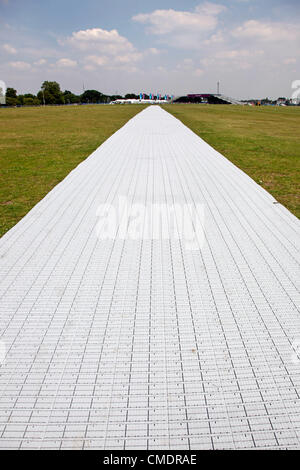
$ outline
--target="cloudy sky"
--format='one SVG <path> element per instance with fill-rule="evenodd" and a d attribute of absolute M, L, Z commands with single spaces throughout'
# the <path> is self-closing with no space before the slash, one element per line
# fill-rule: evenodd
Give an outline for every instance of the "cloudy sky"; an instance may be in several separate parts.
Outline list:
<path fill-rule="evenodd" d="M 0 80 L 22 92 L 37 92 L 43 80 L 57 80 L 63 88 L 80 94 L 83 88 L 93 88 L 108 94 L 140 91 L 168 93 L 178 95 L 190 92 L 216 92 L 216 82 L 220 80 L 222 93 L 238 98 L 292 96 L 291 83 L 300 77 L 300 0 L 223 0 L 212 2 L 197 0 L 69 0 L 0 0 Z"/>

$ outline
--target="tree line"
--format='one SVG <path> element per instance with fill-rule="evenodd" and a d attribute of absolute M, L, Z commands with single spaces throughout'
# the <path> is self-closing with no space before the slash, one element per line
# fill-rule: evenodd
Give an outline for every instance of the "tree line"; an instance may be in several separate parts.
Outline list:
<path fill-rule="evenodd" d="M 39 92 L 35 95 L 30 93 L 24 94 L 18 94 L 14 88 L 7 88 L 6 93 L 6 106 L 28 106 L 53 105 L 91 103 L 108 103 L 117 99 L 132 99 L 134 98 L 138 100 L 139 96 L 133 93 L 126 94 L 125 97 L 118 95 L 106 95 L 96 90 L 85 90 L 81 95 L 77 95 L 68 90 L 62 91 L 59 83 L 52 81 L 44 81 Z"/>

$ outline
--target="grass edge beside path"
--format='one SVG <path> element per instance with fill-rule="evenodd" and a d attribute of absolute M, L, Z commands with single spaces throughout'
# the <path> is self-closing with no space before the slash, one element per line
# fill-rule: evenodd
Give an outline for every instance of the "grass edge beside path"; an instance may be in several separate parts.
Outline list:
<path fill-rule="evenodd" d="M 0 109 L 0 238 L 19 221 L 50 191 L 105 141 L 137 114 L 145 109 L 144 105 L 116 106 L 89 105 L 87 106 L 73 106 Z"/>
<path fill-rule="evenodd" d="M 189 104 L 177 105 L 164 105 L 164 109 L 177 118 L 210 145 L 247 174 L 267 191 L 272 194 L 274 198 L 286 207 L 300 219 L 300 107 L 258 107 L 223 105 L 197 105 Z"/>

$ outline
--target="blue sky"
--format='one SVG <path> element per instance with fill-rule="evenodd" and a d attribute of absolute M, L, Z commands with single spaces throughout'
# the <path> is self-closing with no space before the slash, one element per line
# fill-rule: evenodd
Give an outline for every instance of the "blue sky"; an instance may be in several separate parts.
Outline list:
<path fill-rule="evenodd" d="M 50 0 L 0 0 L 0 80 L 22 92 L 37 92 L 43 80 L 57 80 L 63 88 L 79 93 L 83 87 L 97 89 L 105 93 L 151 91 L 178 95 L 190 92 L 216 92 L 216 82 L 220 79 L 222 92 L 238 98 L 292 96 L 291 83 L 300 77 L 300 26 L 300 0 L 227 0 L 212 2 L 197 0 L 154 0 L 150 2 L 145 0 Z"/>

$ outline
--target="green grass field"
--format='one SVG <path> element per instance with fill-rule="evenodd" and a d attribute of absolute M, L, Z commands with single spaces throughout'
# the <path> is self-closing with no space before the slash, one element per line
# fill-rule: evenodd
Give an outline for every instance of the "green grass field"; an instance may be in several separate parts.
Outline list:
<path fill-rule="evenodd" d="M 179 119 L 197 134 L 236 165 L 244 171 L 298 217 L 300 217 L 300 107 L 260 107 L 217 105 L 187 105 L 165 105 L 165 109 Z"/>
<path fill-rule="evenodd" d="M 94 106 L 0 109 L 0 236 L 14 225 L 42 198 L 75 167 L 112 134 L 143 108 L 140 104 L 128 106 Z M 300 184 L 299 168 L 300 164 L 300 108 L 256 108 L 233 106 L 207 105 L 166 105 L 164 108 L 178 118 L 215 148 L 248 174 L 300 218 L 299 188 Z"/>
<path fill-rule="evenodd" d="M 4 109 L 0 109 L 0 237 L 15 224 L 62 179 L 110 136 L 143 108 L 139 105 L 125 106 L 92 106 L 86 106 Z"/>

